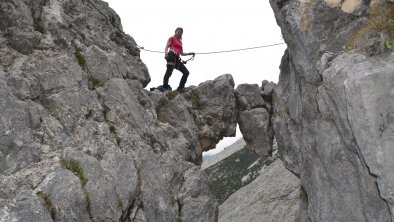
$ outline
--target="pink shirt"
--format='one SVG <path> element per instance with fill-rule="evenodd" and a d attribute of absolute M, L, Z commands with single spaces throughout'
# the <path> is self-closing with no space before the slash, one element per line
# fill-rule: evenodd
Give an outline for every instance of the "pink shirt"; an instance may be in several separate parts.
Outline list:
<path fill-rule="evenodd" d="M 182 41 L 175 37 L 175 36 L 171 36 L 173 37 L 170 37 L 168 41 L 170 42 L 170 49 L 176 52 L 178 56 L 179 55 L 180 55 L 183 50 L 182 47 Z"/>

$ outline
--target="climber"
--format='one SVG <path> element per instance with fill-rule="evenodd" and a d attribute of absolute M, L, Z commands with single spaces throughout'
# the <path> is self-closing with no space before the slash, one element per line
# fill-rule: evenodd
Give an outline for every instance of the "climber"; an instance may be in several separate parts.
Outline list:
<path fill-rule="evenodd" d="M 189 73 L 188 69 L 187 69 L 182 61 L 181 62 L 180 56 L 195 55 L 195 52 L 185 53 L 183 52 L 182 41 L 183 28 L 179 27 L 175 29 L 175 35 L 170 37 L 168 40 L 164 50 L 165 54 L 165 58 L 167 62 L 167 68 L 164 76 L 163 85 L 163 90 L 171 90 L 171 88 L 168 84 L 169 79 L 173 72 L 174 68 L 178 70 L 182 73 L 182 77 L 179 85 L 177 89 L 178 92 L 184 92 L 186 83 Z"/>

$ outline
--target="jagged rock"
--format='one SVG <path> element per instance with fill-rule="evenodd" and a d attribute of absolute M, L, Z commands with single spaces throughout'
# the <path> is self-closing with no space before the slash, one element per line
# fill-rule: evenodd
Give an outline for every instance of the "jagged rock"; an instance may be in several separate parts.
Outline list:
<path fill-rule="evenodd" d="M 211 158 L 219 159 L 221 160 L 206 168 L 202 169 L 207 176 L 209 181 L 209 184 L 214 194 L 220 205 L 234 193 L 246 186 L 258 177 L 260 173 L 260 170 L 270 165 L 274 161 L 278 159 L 277 152 L 274 151 L 272 156 L 266 157 L 260 156 L 253 152 L 247 149 L 234 149 L 231 147 L 237 146 L 238 142 L 237 142 L 224 149 L 228 152 L 234 151 L 231 153 L 225 153 L 223 157 L 223 151 Z M 243 139 L 239 140 L 245 144 Z M 225 214 L 229 212 L 222 212 Z M 274 144 L 274 145 L 276 149 L 276 144 Z"/>
<path fill-rule="evenodd" d="M 272 152 L 273 139 L 274 135 L 273 134 L 272 126 L 270 123 L 270 116 L 266 109 L 262 108 L 257 108 L 250 111 L 241 111 L 239 119 L 239 126 L 242 133 L 247 144 L 248 149 L 255 152 L 259 155 L 263 156 L 267 156 Z"/>
<path fill-rule="evenodd" d="M 234 94 L 234 81 L 231 75 L 227 74 L 218 77 L 212 81 L 212 80 L 202 83 L 196 88 L 185 93 L 185 97 L 191 104 L 193 112 L 192 114 L 195 120 L 195 122 L 199 130 L 198 137 L 202 149 L 197 152 L 200 154 L 204 151 L 214 148 L 219 141 L 225 137 L 235 136 L 237 119 L 237 109 L 236 100 Z"/>
<path fill-rule="evenodd" d="M 182 121 L 173 122 L 171 118 L 160 119 L 157 103 L 164 97 L 143 89 L 150 81 L 148 70 L 139 57 L 139 51 L 134 40 L 129 36 L 122 34 L 119 17 L 101 0 L 81 1 L 59 1 L 5 0 L 0 2 L 0 110 L 2 114 L 0 120 L 0 221 L 174 221 L 178 220 L 197 221 L 217 221 L 218 204 L 211 196 L 205 180 L 194 163 L 200 163 L 202 150 L 213 148 L 219 140 L 235 133 L 236 117 L 236 106 L 233 92 L 234 84 L 231 75 L 225 75 L 201 85 L 192 92 L 201 99 L 195 104 L 185 95 L 177 95 L 174 111 L 183 110 L 185 119 L 196 126 L 191 130 L 182 126 Z M 198 146 L 202 138 L 209 140 L 209 144 Z M 107 22 L 104 14 L 111 20 Z"/>
<path fill-rule="evenodd" d="M 204 174 L 200 171 L 198 167 L 195 167 L 185 172 L 184 186 L 183 186 L 181 199 L 182 205 L 182 214 L 180 217 L 181 220 L 188 221 L 204 222 L 205 221 L 218 221 L 218 206 L 216 200 L 210 191 L 208 192 L 210 189 L 207 184 L 207 179 Z M 217 209 L 209 209 L 213 207 Z"/>
<path fill-rule="evenodd" d="M 251 222 L 270 221 L 294 222 L 298 213 L 301 194 L 299 179 L 284 167 L 279 159 L 262 169 L 261 170 L 260 174 L 256 179 L 233 194 L 219 207 L 219 222 L 232 222 L 247 221 Z"/>
<path fill-rule="evenodd" d="M 392 212 L 394 206 L 390 203 L 394 199 L 393 192 L 392 167 L 394 166 L 392 145 L 394 144 L 394 138 L 392 137 L 394 130 L 394 125 L 390 117 L 394 113 L 392 107 L 394 103 L 394 99 L 392 96 L 392 90 L 394 86 L 393 66 L 394 54 L 376 58 L 358 54 L 344 54 L 335 59 L 330 67 L 323 73 L 324 79 L 322 87 L 319 87 L 318 98 L 319 109 L 325 119 L 333 120 L 339 131 L 341 138 L 347 138 L 346 143 L 356 142 L 357 146 L 357 151 L 361 156 L 361 160 L 368 168 L 371 174 L 376 175 L 378 190 L 381 197 L 387 201 Z M 350 137 L 355 141 L 348 141 Z M 344 124 L 339 128 L 338 124 Z M 334 102 L 337 108 L 333 105 Z"/>
<path fill-rule="evenodd" d="M 248 149 L 262 156 L 268 156 L 272 150 L 272 145 L 274 137 L 272 128 L 270 110 L 271 108 L 272 96 L 266 96 L 267 102 L 262 96 L 263 91 L 257 85 L 247 84 L 242 84 L 237 87 L 235 95 L 236 95 L 238 111 L 238 121 L 240 129 L 244 137 Z M 263 83 L 265 88 L 266 86 L 268 92 L 270 87 L 268 87 L 271 83 Z"/>
<path fill-rule="evenodd" d="M 264 107 L 265 103 L 264 99 L 261 97 L 260 92 L 258 85 L 254 84 L 241 84 L 237 86 L 236 91 L 238 106 L 239 107 L 243 110 L 251 110 L 251 109 Z"/>
<path fill-rule="evenodd" d="M 278 85 L 274 92 L 274 113 L 273 124 L 281 158 L 285 166 L 300 177 L 302 186 L 307 194 L 308 215 L 302 216 L 313 221 L 392 221 L 392 198 L 389 194 L 392 172 L 387 170 L 392 161 L 392 152 L 386 148 L 392 147 L 393 139 L 385 135 L 392 129 L 389 119 L 393 104 L 392 93 L 393 54 L 389 53 L 368 57 L 352 52 L 346 53 L 342 51 L 351 35 L 358 30 L 365 20 L 370 1 L 292 1 L 270 0 L 276 18 L 288 47 L 282 59 L 281 72 Z M 333 55 L 328 58 L 324 58 L 327 52 Z"/>
<path fill-rule="evenodd" d="M 66 221 L 70 220 L 75 221 L 89 221 L 88 205 L 90 196 L 85 190 L 84 192 L 80 179 L 70 171 L 61 169 L 58 169 L 51 173 L 50 173 L 35 191 L 37 196 L 41 199 L 51 216 L 54 221 Z"/>
<path fill-rule="evenodd" d="M 275 83 L 271 81 L 272 82 L 270 82 L 266 84 L 261 86 L 261 92 L 262 90 L 261 95 L 264 97 L 262 98 L 272 96 L 273 91 L 276 86 L 276 84 Z M 270 102 L 272 102 L 271 100 Z"/>

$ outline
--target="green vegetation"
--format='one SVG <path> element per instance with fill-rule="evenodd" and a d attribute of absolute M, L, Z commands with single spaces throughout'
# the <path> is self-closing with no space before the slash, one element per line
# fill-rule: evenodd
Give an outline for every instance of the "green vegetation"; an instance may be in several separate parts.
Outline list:
<path fill-rule="evenodd" d="M 178 222 L 183 222 L 183 220 L 182 216 L 178 216 L 177 221 Z"/>
<path fill-rule="evenodd" d="M 92 83 L 92 88 L 95 89 L 100 86 L 103 86 L 104 85 L 104 81 L 99 80 L 95 79 L 91 78 L 93 79 L 90 79 L 91 85 Z"/>
<path fill-rule="evenodd" d="M 117 135 L 116 128 L 112 125 L 110 125 L 109 129 L 111 133 L 111 134 L 116 141 L 117 145 L 120 145 L 121 141 L 121 139 L 118 134 Z"/>
<path fill-rule="evenodd" d="M 111 23 L 114 27 L 116 24 L 116 20 L 115 16 L 111 16 Z"/>
<path fill-rule="evenodd" d="M 169 103 L 170 102 L 166 99 L 161 99 L 159 103 L 159 107 L 158 108 L 164 107 L 168 105 Z"/>
<path fill-rule="evenodd" d="M 394 43 L 390 40 L 392 39 L 386 39 L 384 43 L 384 48 L 387 49 L 391 49 L 393 44 Z"/>
<path fill-rule="evenodd" d="M 91 196 L 89 192 L 85 191 L 84 193 L 85 199 L 87 203 L 90 203 L 90 198 L 91 200 L 90 196 Z"/>
<path fill-rule="evenodd" d="M 81 67 L 84 68 L 86 64 L 86 61 L 84 57 L 81 53 L 79 49 L 77 49 L 74 53 L 74 55 L 78 62 Z"/>
<path fill-rule="evenodd" d="M 174 99 L 178 94 L 178 92 L 176 91 L 171 91 L 167 93 L 166 96 L 170 101 Z"/>
<path fill-rule="evenodd" d="M 82 165 L 78 162 L 80 161 L 74 160 L 61 160 L 61 162 L 62 166 L 71 171 L 79 178 L 83 187 L 84 187 L 88 180 L 84 175 L 84 171 Z"/>
<path fill-rule="evenodd" d="M 284 113 L 289 114 L 290 112 L 289 111 L 289 107 L 287 102 L 286 102 L 283 109 Z"/>
<path fill-rule="evenodd" d="M 138 188 L 140 188 L 142 183 L 142 175 L 140 167 L 139 168 L 138 164 L 136 160 L 133 160 L 133 163 L 137 171 L 137 182 L 138 180 L 137 184 Z"/>
<path fill-rule="evenodd" d="M 37 192 L 36 194 L 43 202 L 44 207 L 46 208 L 51 215 L 53 215 L 55 211 L 54 210 L 54 206 L 51 200 L 48 195 L 41 191 Z"/>
<path fill-rule="evenodd" d="M 32 15 L 34 26 L 34 30 L 43 34 L 44 34 L 44 29 L 42 25 L 42 21 L 40 17 L 36 18 L 35 13 L 36 12 L 32 11 Z"/>
<path fill-rule="evenodd" d="M 172 100 L 178 95 L 178 92 L 176 91 L 171 91 L 165 94 L 166 97 L 160 100 L 159 103 L 159 104 L 157 108 L 158 110 L 163 107 L 167 106 L 170 102 Z"/>
<path fill-rule="evenodd" d="M 105 118 L 107 118 L 107 114 L 109 113 L 110 109 L 109 107 L 104 104 L 102 111 Z"/>
<path fill-rule="evenodd" d="M 117 198 L 118 206 L 119 208 L 123 208 L 124 204 L 124 203 L 123 199 L 119 196 Z"/>
<path fill-rule="evenodd" d="M 193 108 L 197 108 L 195 109 L 200 110 L 203 108 L 204 104 L 204 102 L 202 102 L 198 95 L 194 93 L 192 93 L 189 98 L 189 99 L 191 102 L 193 106 Z"/>
<path fill-rule="evenodd" d="M 234 153 L 225 159 L 206 169 L 204 171 L 209 178 L 209 185 L 220 205 L 232 194 L 238 190 L 242 187 L 245 186 L 251 182 L 258 176 L 261 169 L 264 165 L 267 166 L 277 159 L 277 155 L 272 158 L 260 157 L 251 151 L 244 148 Z M 244 176 L 249 174 L 249 178 L 243 181 Z"/>
<path fill-rule="evenodd" d="M 304 188 L 304 187 L 301 186 L 300 197 L 303 201 L 307 202 L 308 200 L 308 194 Z"/>
<path fill-rule="evenodd" d="M 350 38 L 346 47 L 347 50 L 354 49 L 359 47 L 363 45 L 370 39 L 377 36 L 384 38 L 384 43 L 383 47 L 386 49 L 391 49 L 393 44 L 394 36 L 394 3 L 386 1 L 385 3 L 380 2 L 371 7 L 369 16 L 365 24 L 354 34 Z"/>

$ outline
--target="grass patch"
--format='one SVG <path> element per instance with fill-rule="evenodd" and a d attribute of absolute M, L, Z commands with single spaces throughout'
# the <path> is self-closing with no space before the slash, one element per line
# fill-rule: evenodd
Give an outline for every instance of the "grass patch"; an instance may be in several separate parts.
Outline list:
<path fill-rule="evenodd" d="M 161 99 L 159 103 L 159 108 L 167 106 L 169 103 L 170 102 L 166 99 Z"/>
<path fill-rule="evenodd" d="M 78 48 L 74 53 L 74 55 L 78 62 L 81 67 L 84 68 L 86 64 L 86 61 L 84 57 Z"/>
<path fill-rule="evenodd" d="M 84 175 L 84 171 L 82 166 L 79 161 L 75 160 L 61 160 L 61 162 L 62 166 L 71 171 L 79 178 L 83 187 L 85 186 L 88 180 Z"/>
<path fill-rule="evenodd" d="M 178 94 L 178 92 L 176 91 L 171 91 L 167 93 L 166 96 L 170 101 L 174 99 Z"/>
<path fill-rule="evenodd" d="M 137 184 L 138 188 L 141 188 L 142 182 L 142 175 L 140 167 L 139 168 L 138 164 L 136 160 L 133 160 L 133 163 L 137 171 Z"/>
<path fill-rule="evenodd" d="M 112 136 L 116 141 L 117 145 L 120 145 L 121 141 L 121 139 L 117 133 L 116 130 L 115 126 L 111 125 L 110 125 L 109 129 Z"/>
<path fill-rule="evenodd" d="M 85 199 L 87 203 L 90 203 L 91 197 L 90 192 L 85 191 L 84 194 Z"/>
<path fill-rule="evenodd" d="M 384 38 L 384 43 L 383 47 L 386 49 L 391 49 L 393 44 L 394 36 L 394 2 L 387 2 L 382 3 L 378 3 L 371 7 L 369 15 L 367 20 L 365 24 L 356 32 L 350 38 L 346 47 L 347 50 L 358 48 L 366 43 L 370 39 L 374 37 L 379 36 Z"/>
<path fill-rule="evenodd" d="M 193 107 L 197 109 L 197 110 L 201 110 L 203 108 L 204 104 L 204 102 L 202 102 L 198 95 L 194 93 L 192 93 L 189 99 L 191 102 Z"/>
<path fill-rule="evenodd" d="M 103 86 L 105 82 L 103 81 L 91 78 L 90 80 L 89 80 L 91 84 L 91 88 L 94 89 L 95 89 L 100 86 Z"/>
<path fill-rule="evenodd" d="M 53 204 L 49 196 L 50 195 L 48 195 L 41 191 L 37 192 L 36 194 L 43 202 L 44 207 L 47 209 L 50 214 L 53 219 L 54 217 L 55 209 Z"/>
<path fill-rule="evenodd" d="M 102 111 L 105 118 L 107 118 L 108 113 L 112 110 L 108 107 L 109 106 L 104 105 Z"/>
<path fill-rule="evenodd" d="M 44 34 L 45 31 L 43 26 L 42 23 L 41 17 L 38 17 L 38 19 L 35 15 L 35 13 L 36 12 L 32 11 L 33 25 L 34 23 L 34 30 L 43 34 Z"/>
<path fill-rule="evenodd" d="M 114 27 L 116 24 L 116 20 L 115 16 L 111 16 L 111 23 Z"/>
<path fill-rule="evenodd" d="M 303 201 L 308 202 L 308 194 L 304 188 L 304 187 L 301 186 L 300 197 Z"/>
<path fill-rule="evenodd" d="M 119 196 L 117 198 L 118 206 L 119 208 L 123 208 L 124 204 L 124 203 L 123 199 Z"/>

